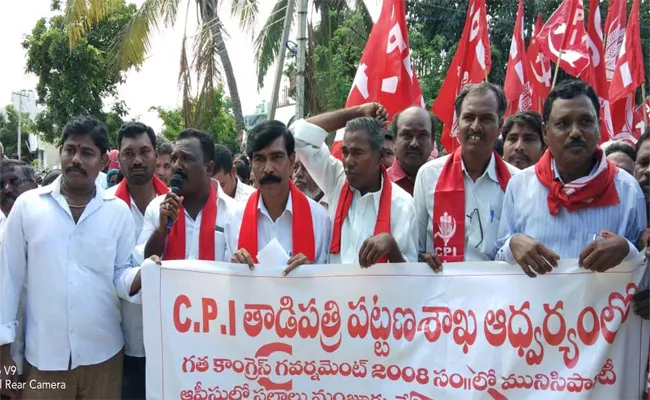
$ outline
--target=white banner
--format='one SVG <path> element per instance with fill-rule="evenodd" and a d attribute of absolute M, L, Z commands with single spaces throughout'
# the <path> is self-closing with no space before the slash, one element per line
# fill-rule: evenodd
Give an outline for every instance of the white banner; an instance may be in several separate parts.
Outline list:
<path fill-rule="evenodd" d="M 144 334 L 147 357 L 147 398 L 192 400 L 247 399 L 335 400 L 434 399 L 639 399 L 645 384 L 650 334 L 648 324 L 632 312 L 631 298 L 644 281 L 645 263 L 641 261 L 621 265 L 604 273 L 592 273 L 577 267 L 577 260 L 564 260 L 552 273 L 532 279 L 513 266 L 498 262 L 447 263 L 443 273 L 435 274 L 424 264 L 384 264 L 365 269 L 350 265 L 328 265 L 302 266 L 284 278 L 280 266 L 258 266 L 251 272 L 247 266 L 196 261 L 165 262 L 161 267 L 147 261 L 143 271 Z"/>

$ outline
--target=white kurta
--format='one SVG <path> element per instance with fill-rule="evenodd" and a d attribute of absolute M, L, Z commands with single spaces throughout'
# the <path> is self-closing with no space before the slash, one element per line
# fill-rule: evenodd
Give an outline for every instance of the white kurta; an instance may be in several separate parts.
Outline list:
<path fill-rule="evenodd" d="M 324 193 L 324 198 L 333 224 L 341 190 L 346 180 L 343 164 L 331 154 L 324 141 L 329 134 L 321 128 L 304 120 L 298 120 L 290 128 L 296 140 L 296 154 L 314 180 Z M 353 199 L 347 217 L 343 224 L 341 232 L 341 249 L 340 254 L 330 254 L 330 263 L 358 263 L 358 257 L 361 246 L 366 239 L 373 236 L 379 209 L 381 190 L 363 195 L 357 190 L 352 187 Z M 411 262 L 417 261 L 417 229 L 414 203 L 412 197 L 404 190 L 392 182 L 388 182 L 392 187 L 391 208 L 391 231 L 404 258 Z M 387 183 L 382 181 L 382 186 Z"/>

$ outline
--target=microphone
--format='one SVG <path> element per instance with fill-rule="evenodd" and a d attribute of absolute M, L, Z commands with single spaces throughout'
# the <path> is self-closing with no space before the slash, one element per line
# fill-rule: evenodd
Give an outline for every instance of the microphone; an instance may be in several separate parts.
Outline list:
<path fill-rule="evenodd" d="M 186 174 L 181 171 L 179 171 L 172 176 L 170 184 L 171 192 L 179 196 L 181 190 L 184 183 L 184 179 L 187 177 Z M 169 218 L 167 224 L 167 233 L 169 233 L 172 227 L 172 220 L 173 219 Z"/>

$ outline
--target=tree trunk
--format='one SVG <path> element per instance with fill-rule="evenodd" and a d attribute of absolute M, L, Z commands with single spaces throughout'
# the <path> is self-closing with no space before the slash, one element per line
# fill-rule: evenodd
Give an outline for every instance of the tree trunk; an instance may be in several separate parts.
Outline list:
<path fill-rule="evenodd" d="M 221 27 L 221 22 L 215 10 L 214 21 L 209 21 L 214 39 L 217 43 L 217 47 L 223 69 L 226 76 L 226 80 L 230 96 L 232 103 L 234 116 L 238 132 L 243 129 L 245 129 L 245 125 L 242 110 L 241 102 L 238 91 L 237 84 L 232 65 L 225 44 L 220 27 Z"/>

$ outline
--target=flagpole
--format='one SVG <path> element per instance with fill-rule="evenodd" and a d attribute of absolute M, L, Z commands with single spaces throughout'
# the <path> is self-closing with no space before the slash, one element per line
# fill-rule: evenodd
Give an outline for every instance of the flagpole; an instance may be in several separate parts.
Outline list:
<path fill-rule="evenodd" d="M 552 84 L 552 90 L 556 84 L 557 76 L 558 78 L 559 67 L 563 50 L 561 49 L 560 49 L 558 57 L 556 64 L 556 68 L 555 69 Z"/>
<path fill-rule="evenodd" d="M 643 81 L 641 86 L 642 102 L 641 108 L 643 117 L 644 125 L 647 129 L 648 123 L 647 118 L 648 120 L 648 115 L 645 109 L 646 105 L 646 104 L 645 81 Z"/>

